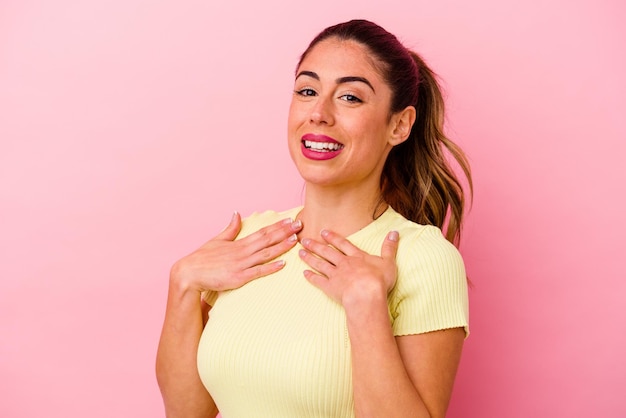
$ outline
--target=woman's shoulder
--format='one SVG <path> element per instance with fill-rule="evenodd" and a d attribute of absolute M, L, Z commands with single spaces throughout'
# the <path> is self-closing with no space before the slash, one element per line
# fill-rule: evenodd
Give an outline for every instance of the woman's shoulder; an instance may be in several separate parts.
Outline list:
<path fill-rule="evenodd" d="M 445 238 L 440 229 L 431 225 L 423 225 L 407 220 L 399 214 L 394 217 L 392 227 L 400 233 L 400 239 L 396 260 L 398 271 L 396 284 L 391 293 L 390 304 L 390 312 L 393 318 L 394 335 L 418 334 L 437 330 L 462 326 L 468 334 L 468 305 L 467 280 L 463 260 L 457 248 Z"/>
<path fill-rule="evenodd" d="M 394 230 L 398 231 L 401 237 L 413 243 L 420 244 L 430 243 L 439 244 L 444 246 L 451 245 L 454 247 L 444 236 L 440 228 L 430 225 L 420 224 L 407 219 L 402 215 L 391 208 L 389 208 L 389 214 L 385 223 L 385 228 L 389 230 Z"/>
<path fill-rule="evenodd" d="M 440 228 L 432 225 L 424 225 L 408 220 L 398 213 L 393 211 L 388 228 L 390 230 L 398 230 L 400 237 L 398 252 L 398 260 L 418 262 L 423 262 L 427 259 L 433 260 L 447 260 L 455 263 L 462 262 L 461 256 L 457 248 L 449 241 L 444 236 Z"/>

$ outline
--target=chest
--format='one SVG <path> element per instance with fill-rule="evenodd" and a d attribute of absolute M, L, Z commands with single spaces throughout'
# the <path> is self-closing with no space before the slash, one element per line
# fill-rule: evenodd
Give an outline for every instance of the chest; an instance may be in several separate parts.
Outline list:
<path fill-rule="evenodd" d="M 302 273 L 306 266 L 297 256 L 297 250 L 286 254 L 286 267 L 277 274 L 256 280 L 239 289 L 221 294 L 210 312 L 210 317 L 200 342 L 198 356 L 199 371 L 202 379 L 224 416 L 352 416 L 352 393 L 350 347 L 343 308 L 307 282 Z"/>

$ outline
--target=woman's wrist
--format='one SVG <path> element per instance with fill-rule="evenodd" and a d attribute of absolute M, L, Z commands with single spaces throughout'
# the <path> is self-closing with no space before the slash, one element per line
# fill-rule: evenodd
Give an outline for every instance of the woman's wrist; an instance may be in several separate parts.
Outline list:
<path fill-rule="evenodd" d="M 362 318 L 371 314 L 372 310 L 384 308 L 387 312 L 387 294 L 386 289 L 382 283 L 378 282 L 365 282 L 346 290 L 342 299 L 342 304 L 348 317 L 354 316 Z"/>
<path fill-rule="evenodd" d="M 169 281 L 170 291 L 173 291 L 182 296 L 189 294 L 198 295 L 202 290 L 193 285 L 192 281 L 188 279 L 189 275 L 185 273 L 183 267 L 180 262 L 175 262 L 170 271 L 170 276 Z"/>

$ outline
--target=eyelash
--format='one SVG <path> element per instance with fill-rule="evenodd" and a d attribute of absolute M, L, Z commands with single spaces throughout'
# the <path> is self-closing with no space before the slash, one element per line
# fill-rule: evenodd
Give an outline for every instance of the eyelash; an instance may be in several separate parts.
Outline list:
<path fill-rule="evenodd" d="M 349 103 L 361 103 L 363 102 L 360 98 L 353 94 L 347 93 L 339 96 L 339 98 Z M 306 97 L 316 96 L 317 92 L 313 89 L 308 87 L 299 90 L 295 90 L 295 93 L 301 96 Z"/>
<path fill-rule="evenodd" d="M 348 93 L 343 95 L 339 97 L 342 98 L 346 98 L 342 100 L 344 100 L 350 103 L 362 103 L 362 100 L 358 97 L 353 94 Z"/>
<path fill-rule="evenodd" d="M 303 88 L 299 90 L 295 90 L 295 93 L 301 96 L 308 97 L 316 95 L 315 89 L 314 91 L 313 89 L 306 87 L 308 88 Z M 312 93 L 314 94 L 309 94 Z"/>

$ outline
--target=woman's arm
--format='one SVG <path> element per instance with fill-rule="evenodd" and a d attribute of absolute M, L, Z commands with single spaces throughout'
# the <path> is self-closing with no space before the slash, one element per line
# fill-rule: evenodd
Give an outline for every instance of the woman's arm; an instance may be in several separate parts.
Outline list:
<path fill-rule="evenodd" d="M 197 348 L 203 328 L 203 315 L 199 292 L 186 289 L 172 277 L 170 283 L 165 319 L 158 350 L 156 368 L 157 378 L 164 402 L 167 418 L 175 418 L 216 417 L 218 410 L 209 394 L 204 387 L 200 379 L 197 368 Z"/>
<path fill-rule="evenodd" d="M 252 280 L 280 270 L 285 264 L 281 261 L 271 261 L 293 247 L 297 241 L 294 234 L 301 229 L 301 223 L 286 219 L 264 228 L 240 240 L 234 241 L 241 229 L 241 219 L 236 213 L 227 228 L 221 233 L 194 252 L 175 263 L 171 270 L 165 319 L 157 353 L 156 368 L 157 380 L 163 397 L 167 418 L 190 418 L 215 416 L 218 412 L 217 407 L 201 382 L 197 368 L 197 349 L 206 319 L 207 306 L 201 302 L 201 293 L 206 290 L 219 291 L 237 288 Z"/>
<path fill-rule="evenodd" d="M 355 413 L 358 418 L 388 416 L 396 418 L 407 417 L 444 417 L 447 409 L 465 335 L 462 327 L 416 335 L 394 337 L 389 315 L 387 295 L 395 283 L 397 271 L 395 261 L 399 237 L 396 232 L 389 233 L 384 241 L 380 257 L 367 254 L 356 247 L 343 237 L 328 231 L 323 231 L 322 236 L 326 243 L 322 243 L 311 240 L 303 240 L 303 245 L 308 251 L 301 251 L 301 258 L 321 274 L 305 270 L 305 277 L 344 307 L 351 346 Z"/>
<path fill-rule="evenodd" d="M 444 417 L 448 406 L 466 332 L 461 328 L 456 328 L 416 335 L 394 337 L 391 329 L 386 298 L 364 290 L 359 298 L 353 296 L 346 306 L 347 322 L 351 346 L 355 407 L 356 417 L 377 417 L 382 416 L 405 417 Z"/>
<path fill-rule="evenodd" d="M 396 337 L 397 344 L 405 367 L 414 386 L 420 394 L 430 412 L 432 417 L 444 417 L 449 404 L 466 334 L 464 328 L 459 327 L 436 331 L 423 334 Z"/>

